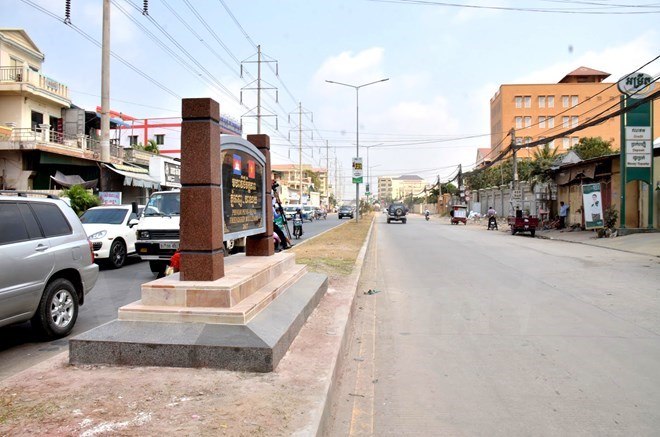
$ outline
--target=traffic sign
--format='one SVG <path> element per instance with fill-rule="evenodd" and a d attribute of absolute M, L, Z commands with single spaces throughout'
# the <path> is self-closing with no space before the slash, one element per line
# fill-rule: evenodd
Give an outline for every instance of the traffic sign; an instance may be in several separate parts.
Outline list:
<path fill-rule="evenodd" d="M 361 179 L 363 175 L 363 167 L 362 158 L 358 157 L 359 158 L 353 158 L 352 161 L 353 178 L 359 178 Z"/>
<path fill-rule="evenodd" d="M 360 175 L 360 177 L 353 177 L 352 179 L 352 183 L 357 184 L 361 184 L 363 183 L 363 179 Z"/>
<path fill-rule="evenodd" d="M 522 198 L 522 190 L 518 189 L 511 191 L 511 198 L 514 200 L 521 200 Z"/>

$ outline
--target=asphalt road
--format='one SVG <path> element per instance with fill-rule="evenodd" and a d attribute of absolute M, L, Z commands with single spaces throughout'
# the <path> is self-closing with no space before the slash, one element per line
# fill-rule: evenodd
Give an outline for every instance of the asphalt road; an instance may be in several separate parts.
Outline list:
<path fill-rule="evenodd" d="M 406 224 L 386 224 L 383 216 L 377 218 L 373 242 L 367 253 L 358 292 L 353 332 L 342 376 L 331 435 L 423 436 L 434 435 L 499 436 L 525 435 L 544 436 L 588 435 L 656 436 L 660 426 L 660 263 L 654 258 L 589 246 L 486 231 L 484 227 L 452 226 L 433 219 L 426 223 L 421 216 L 411 216 Z"/>
<path fill-rule="evenodd" d="M 133 256 L 122 269 L 115 270 L 102 266 L 97 284 L 87 296 L 85 304 L 80 308 L 78 319 L 70 337 L 51 341 L 42 341 L 35 336 L 28 323 L 0 328 L 0 380 L 4 379 L 51 357 L 68 350 L 68 338 L 82 333 L 88 330 L 117 318 L 117 311 L 119 307 L 140 299 L 141 284 L 155 279 L 147 262 L 143 262 Z M 317 220 L 303 223 L 304 234 L 299 243 L 348 220 L 337 220 L 337 214 L 330 214 L 326 220 Z"/>

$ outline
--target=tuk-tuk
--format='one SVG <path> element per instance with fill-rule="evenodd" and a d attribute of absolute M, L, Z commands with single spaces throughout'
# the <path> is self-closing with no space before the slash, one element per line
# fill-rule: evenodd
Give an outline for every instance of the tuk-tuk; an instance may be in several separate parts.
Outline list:
<path fill-rule="evenodd" d="M 467 225 L 467 205 L 452 205 L 450 210 L 451 222 L 452 225 L 462 223 Z"/>

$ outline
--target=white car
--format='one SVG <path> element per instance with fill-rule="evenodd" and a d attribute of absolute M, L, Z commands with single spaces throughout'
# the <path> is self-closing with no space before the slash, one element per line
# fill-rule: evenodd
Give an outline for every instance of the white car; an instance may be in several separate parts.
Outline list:
<path fill-rule="evenodd" d="M 127 256 L 135 254 L 136 231 L 130 221 L 138 218 L 138 214 L 134 213 L 132 205 L 114 205 L 89 208 L 80 218 L 89 239 L 92 243 L 94 255 L 97 260 L 106 261 L 114 268 L 119 268 L 123 266 L 126 260 Z"/>

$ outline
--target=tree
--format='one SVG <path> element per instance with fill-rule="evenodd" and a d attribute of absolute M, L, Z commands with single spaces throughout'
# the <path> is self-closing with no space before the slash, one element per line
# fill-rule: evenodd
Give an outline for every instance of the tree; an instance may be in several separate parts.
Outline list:
<path fill-rule="evenodd" d="M 569 150 L 574 151 L 581 159 L 585 160 L 615 153 L 612 147 L 611 141 L 606 141 L 599 137 L 582 137 L 576 145 L 572 146 Z"/>
<path fill-rule="evenodd" d="M 552 166 L 556 159 L 558 154 L 556 149 L 551 148 L 547 143 L 543 147 L 535 150 L 533 159 L 526 180 L 529 182 L 532 189 L 533 190 L 537 184 L 545 184 L 553 180 L 553 173 Z"/>
<path fill-rule="evenodd" d="M 319 191 L 321 187 L 321 181 L 319 172 L 315 172 L 311 170 L 305 170 L 303 171 L 305 178 L 310 178 L 313 186 L 314 186 L 314 191 Z"/>
<path fill-rule="evenodd" d="M 151 153 L 158 155 L 159 153 L 159 148 L 155 140 L 151 139 L 150 139 L 144 147 L 144 150 Z"/>
<path fill-rule="evenodd" d="M 74 185 L 67 189 L 63 190 L 60 194 L 61 197 L 66 197 L 70 199 L 71 207 L 79 216 L 89 208 L 100 205 L 100 199 L 91 193 L 82 186 L 80 185 Z"/>

